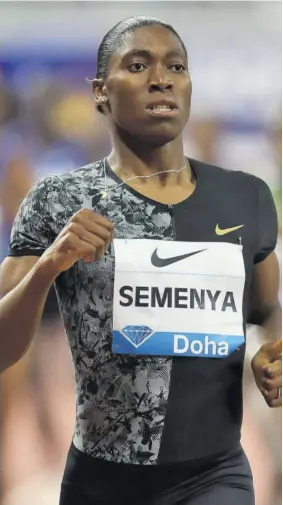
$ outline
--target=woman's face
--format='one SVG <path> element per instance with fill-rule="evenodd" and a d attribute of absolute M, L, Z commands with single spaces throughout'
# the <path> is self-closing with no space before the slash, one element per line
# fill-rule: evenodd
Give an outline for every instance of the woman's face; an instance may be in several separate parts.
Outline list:
<path fill-rule="evenodd" d="M 180 135 L 189 118 L 191 97 L 191 83 L 186 55 L 180 41 L 170 30 L 158 25 L 139 28 L 133 33 L 126 36 L 122 44 L 110 57 L 107 77 L 103 88 L 108 100 L 108 108 L 111 119 L 112 127 L 125 132 L 133 138 L 139 139 L 154 145 L 162 145 L 173 140 Z"/>

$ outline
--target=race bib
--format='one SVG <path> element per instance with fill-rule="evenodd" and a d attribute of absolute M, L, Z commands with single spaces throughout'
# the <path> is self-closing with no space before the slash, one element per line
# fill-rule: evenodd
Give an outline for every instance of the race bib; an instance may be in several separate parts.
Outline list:
<path fill-rule="evenodd" d="M 161 356 L 223 358 L 232 353 L 244 343 L 242 304 L 245 280 L 245 270 L 241 245 L 225 243 L 195 243 L 139 239 L 133 240 L 115 239 L 114 243 L 115 255 L 115 266 L 112 352 L 118 354 L 145 355 Z"/>

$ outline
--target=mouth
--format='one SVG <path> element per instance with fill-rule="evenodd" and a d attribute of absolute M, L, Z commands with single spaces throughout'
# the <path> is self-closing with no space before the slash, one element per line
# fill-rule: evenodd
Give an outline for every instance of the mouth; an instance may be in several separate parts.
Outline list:
<path fill-rule="evenodd" d="M 178 111 L 177 105 L 173 102 L 164 101 L 156 102 L 151 104 L 147 107 L 147 111 L 152 115 L 159 116 L 165 117 L 163 116 L 168 116 L 168 117 L 176 115 Z"/>

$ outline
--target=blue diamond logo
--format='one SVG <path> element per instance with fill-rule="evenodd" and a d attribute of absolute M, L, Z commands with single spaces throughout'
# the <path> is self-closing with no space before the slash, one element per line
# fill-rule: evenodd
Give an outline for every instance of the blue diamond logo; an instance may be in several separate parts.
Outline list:
<path fill-rule="evenodd" d="M 145 326 L 127 326 L 122 329 L 122 332 L 124 336 L 127 340 L 131 342 L 132 345 L 137 348 L 145 342 L 151 336 L 153 332 L 149 327 Z"/>

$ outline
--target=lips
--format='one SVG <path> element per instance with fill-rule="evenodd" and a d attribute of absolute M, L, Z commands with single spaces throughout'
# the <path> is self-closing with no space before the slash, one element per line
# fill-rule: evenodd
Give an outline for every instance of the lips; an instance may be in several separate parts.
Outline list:
<path fill-rule="evenodd" d="M 159 101 L 153 102 L 148 105 L 147 108 L 148 110 L 157 111 L 170 111 L 177 110 L 177 105 L 175 102 L 166 100 L 161 100 Z"/>
<path fill-rule="evenodd" d="M 179 113 L 177 105 L 175 102 L 167 100 L 159 100 L 161 101 L 156 101 L 149 104 L 146 109 L 150 117 L 154 118 L 158 118 L 163 120 L 167 120 L 176 117 Z"/>

